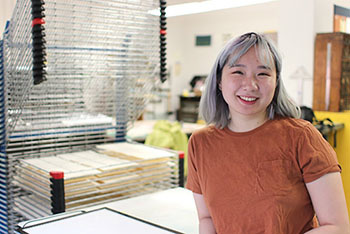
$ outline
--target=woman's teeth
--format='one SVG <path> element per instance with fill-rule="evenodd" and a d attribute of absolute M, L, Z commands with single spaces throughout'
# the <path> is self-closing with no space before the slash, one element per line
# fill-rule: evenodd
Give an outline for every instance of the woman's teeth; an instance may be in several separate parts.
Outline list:
<path fill-rule="evenodd" d="M 258 98 L 248 97 L 241 96 L 239 97 L 245 101 L 254 101 Z"/>

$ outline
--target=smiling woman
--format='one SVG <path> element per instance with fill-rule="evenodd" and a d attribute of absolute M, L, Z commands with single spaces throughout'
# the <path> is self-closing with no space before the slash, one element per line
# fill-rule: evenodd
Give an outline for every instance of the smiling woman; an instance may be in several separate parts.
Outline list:
<path fill-rule="evenodd" d="M 276 85 L 276 74 L 275 69 L 261 63 L 258 56 L 256 47 L 252 47 L 231 66 L 227 64 L 223 67 L 221 80 L 219 84 L 220 89 L 222 92 L 223 97 L 229 108 L 231 120 L 228 126 L 232 131 L 240 131 L 240 118 L 249 119 L 254 118 L 256 124 L 261 125 L 267 120 L 266 110 L 273 98 Z M 273 67 L 275 65 L 270 62 Z M 252 126 L 255 128 L 259 126 Z"/>
<path fill-rule="evenodd" d="M 188 174 L 186 187 L 192 191 L 198 212 L 200 234 L 209 233 L 231 234 L 260 233 L 278 234 L 331 233 L 350 233 L 349 221 L 340 173 L 340 168 L 334 150 L 311 123 L 299 118 L 300 110 L 290 99 L 284 88 L 281 75 L 281 61 L 279 53 L 272 43 L 260 34 L 248 33 L 228 42 L 219 55 L 206 82 L 206 88 L 201 99 L 200 110 L 204 119 L 210 125 L 193 133 L 189 141 L 188 156 Z"/>
<path fill-rule="evenodd" d="M 274 119 L 276 114 L 288 117 L 300 117 L 300 111 L 288 95 L 280 77 L 282 64 L 280 55 L 274 45 L 264 37 L 254 33 L 248 33 L 237 39 L 234 39 L 227 43 L 220 53 L 207 80 L 206 89 L 201 99 L 200 112 L 205 121 L 209 124 L 214 124 L 219 128 L 223 128 L 227 126 L 234 116 L 232 116 L 233 106 L 223 97 L 224 93 L 221 89 L 226 89 L 221 83 L 226 81 L 221 81 L 226 78 L 226 73 L 230 71 L 236 71 L 235 78 L 238 72 L 243 74 L 238 77 L 245 77 L 243 84 L 247 86 L 247 81 L 254 82 L 249 85 L 257 86 L 258 83 L 268 82 L 275 82 L 274 87 L 270 92 L 273 96 L 272 101 L 270 100 L 265 110 L 260 110 L 267 114 L 267 119 Z M 241 90 L 238 96 L 249 96 L 246 91 Z M 250 94 L 259 92 L 259 87 L 255 87 L 256 91 L 250 90 Z M 254 79 L 249 79 L 248 75 L 252 76 L 255 72 Z M 243 100 L 241 97 L 239 100 Z"/>

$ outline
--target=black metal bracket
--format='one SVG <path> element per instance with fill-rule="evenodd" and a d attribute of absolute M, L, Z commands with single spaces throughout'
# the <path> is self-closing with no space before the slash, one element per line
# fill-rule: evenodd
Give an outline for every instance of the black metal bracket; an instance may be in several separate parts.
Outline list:
<path fill-rule="evenodd" d="M 165 82 L 167 78 L 166 58 L 166 28 L 166 11 L 165 13 L 166 7 L 166 1 L 162 0 L 160 0 L 160 80 L 163 82 Z"/>
<path fill-rule="evenodd" d="M 47 74 L 45 69 L 46 65 L 46 52 L 45 29 L 43 25 L 45 24 L 44 17 L 45 17 L 44 10 L 45 12 L 44 4 L 45 4 L 43 0 L 31 0 L 32 2 L 32 44 L 33 62 L 33 66 L 32 70 L 33 74 L 34 84 L 35 85 L 39 84 L 46 80 L 46 74 Z"/>

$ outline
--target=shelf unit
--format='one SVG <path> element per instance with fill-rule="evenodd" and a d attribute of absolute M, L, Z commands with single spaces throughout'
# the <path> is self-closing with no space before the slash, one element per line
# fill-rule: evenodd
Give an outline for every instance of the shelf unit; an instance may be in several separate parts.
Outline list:
<path fill-rule="evenodd" d="M 177 120 L 180 121 L 187 122 L 196 123 L 198 119 L 199 109 L 200 96 L 192 96 L 186 97 L 181 95 L 179 98 L 180 98 L 180 107 L 177 113 Z"/>
<path fill-rule="evenodd" d="M 320 33 L 316 35 L 314 61 L 313 109 L 319 111 L 328 111 L 337 112 L 339 111 L 350 110 L 350 35 L 345 33 L 336 32 L 334 33 Z"/>

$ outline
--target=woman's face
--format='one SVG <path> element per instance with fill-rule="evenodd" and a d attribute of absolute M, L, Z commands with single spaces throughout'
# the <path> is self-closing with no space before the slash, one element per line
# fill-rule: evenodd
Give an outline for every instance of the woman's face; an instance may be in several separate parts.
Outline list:
<path fill-rule="evenodd" d="M 229 108 L 232 119 L 236 116 L 263 119 L 267 119 L 266 110 L 273 98 L 276 85 L 276 74 L 275 67 L 269 67 L 265 64 L 261 63 L 258 58 L 254 47 L 252 47 L 231 66 L 227 64 L 223 67 L 221 82 L 219 86 L 222 91 L 223 96 Z"/>

